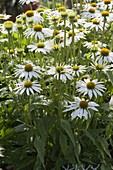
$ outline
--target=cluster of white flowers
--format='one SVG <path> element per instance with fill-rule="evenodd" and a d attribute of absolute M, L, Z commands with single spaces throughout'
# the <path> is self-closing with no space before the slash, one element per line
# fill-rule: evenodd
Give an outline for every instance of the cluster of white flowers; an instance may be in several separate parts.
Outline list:
<path fill-rule="evenodd" d="M 20 78 L 24 78 L 24 81 L 17 83 L 17 87 L 15 89 L 16 93 L 24 94 L 22 93 L 26 92 L 28 94 L 26 95 L 34 94 L 34 91 L 40 93 L 40 92 L 42 89 L 40 88 L 40 84 L 38 84 L 38 81 L 32 81 L 30 80 L 34 78 L 32 77 L 36 78 L 40 78 L 41 70 L 41 68 L 37 66 L 35 66 L 32 62 L 28 61 L 27 61 L 25 65 L 17 65 L 17 68 L 15 68 L 15 76 Z"/>

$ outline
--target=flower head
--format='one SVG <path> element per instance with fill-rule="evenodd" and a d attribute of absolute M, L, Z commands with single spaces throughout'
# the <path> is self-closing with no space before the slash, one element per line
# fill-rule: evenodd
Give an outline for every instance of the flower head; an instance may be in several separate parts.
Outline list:
<path fill-rule="evenodd" d="M 93 64 L 92 62 L 91 65 L 91 67 L 97 72 L 102 72 L 107 73 L 105 72 L 110 71 L 111 67 L 112 66 L 107 64 L 109 63 L 103 61 L 103 60 L 101 57 L 98 61 L 98 57 Z"/>
<path fill-rule="evenodd" d="M 86 70 L 86 66 L 78 65 L 73 65 L 70 69 L 71 74 L 74 76 L 77 76 L 75 75 L 80 76 L 80 74 L 84 73 Z"/>
<path fill-rule="evenodd" d="M 13 90 L 17 91 L 14 93 L 22 95 L 24 93 L 28 94 L 26 95 L 34 94 L 34 92 L 40 93 L 42 90 L 40 87 L 40 83 L 39 85 L 36 81 L 31 82 L 33 81 L 28 80 L 27 81 L 21 82 L 16 85 L 17 87 Z"/>
<path fill-rule="evenodd" d="M 12 30 L 13 26 L 14 23 L 11 21 L 5 21 L 4 24 L 5 29 L 8 30 Z"/>
<path fill-rule="evenodd" d="M 51 37 L 53 35 L 53 31 L 51 29 L 47 28 L 43 28 L 43 26 L 39 24 L 35 24 L 32 28 L 25 29 L 27 30 L 24 32 L 25 37 L 32 37 L 30 38 L 35 37 L 36 39 L 39 38 L 39 40 L 43 40 L 47 37 Z"/>
<path fill-rule="evenodd" d="M 92 101 L 88 101 L 84 99 L 80 99 L 79 97 L 75 97 L 73 102 L 69 102 L 70 105 L 66 106 L 67 108 L 67 109 L 63 111 L 65 112 L 69 111 L 74 110 L 71 115 L 72 119 L 72 120 L 77 117 L 81 118 L 84 117 L 87 119 L 90 117 L 91 117 L 90 109 L 96 111 L 98 111 L 96 107 L 99 106 L 99 105 Z"/>
<path fill-rule="evenodd" d="M 93 95 L 97 98 L 97 95 L 102 96 L 102 91 L 103 93 L 105 89 L 106 89 L 102 82 L 98 82 L 98 80 L 97 79 L 91 80 L 88 78 L 89 79 L 84 79 L 84 81 L 80 80 L 78 81 L 76 87 L 78 88 L 77 91 L 83 93 L 85 96 L 87 93 L 90 99 L 94 96 Z"/>
<path fill-rule="evenodd" d="M 101 57 L 102 58 L 104 62 L 113 62 L 113 51 L 112 53 L 109 49 L 105 48 L 101 48 L 103 49 L 100 49 L 100 53 Z"/>
<path fill-rule="evenodd" d="M 69 66 L 59 66 L 61 65 L 54 67 L 54 66 L 49 69 L 48 72 L 49 75 L 54 75 L 54 76 L 58 81 L 59 79 L 63 82 L 66 83 L 67 80 L 72 80 L 73 78 L 70 72 Z"/>
<path fill-rule="evenodd" d="M 39 66 L 35 66 L 33 63 L 29 62 L 24 65 L 17 65 L 17 68 L 15 68 L 15 73 L 16 77 L 23 78 L 25 77 L 25 80 L 31 79 L 32 77 L 39 78 L 40 78 L 41 71 L 40 73 L 41 68 Z"/>
<path fill-rule="evenodd" d="M 40 52 L 45 54 L 50 52 L 52 48 L 53 42 L 54 41 L 44 41 L 46 42 L 39 41 L 38 43 L 34 43 L 27 46 L 29 50 L 29 51 L 34 52 L 32 51 L 39 52 L 40 54 Z"/>
<path fill-rule="evenodd" d="M 11 16 L 12 15 L 0 14 L 0 20 L 6 20 L 10 18 Z"/>
<path fill-rule="evenodd" d="M 28 10 L 27 12 L 26 10 L 26 15 L 27 17 L 31 17 L 35 15 L 34 14 L 33 10 Z"/>

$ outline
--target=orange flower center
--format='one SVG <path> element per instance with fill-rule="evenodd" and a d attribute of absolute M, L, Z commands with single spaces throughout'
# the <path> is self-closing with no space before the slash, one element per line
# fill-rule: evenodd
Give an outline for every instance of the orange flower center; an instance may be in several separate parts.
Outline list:
<path fill-rule="evenodd" d="M 35 11 L 39 12 L 43 12 L 44 10 L 44 8 L 39 8 Z"/>
<path fill-rule="evenodd" d="M 69 36 L 72 36 L 73 34 L 72 30 L 71 29 L 68 33 Z M 76 33 L 74 30 L 74 35 L 75 37 Z"/>
<path fill-rule="evenodd" d="M 29 11 L 25 11 L 27 12 L 25 13 L 27 17 L 31 17 L 34 16 L 34 12 L 31 10 L 27 10 Z"/>
<path fill-rule="evenodd" d="M 96 3 L 94 2 L 90 4 L 92 5 L 90 6 L 96 7 Z"/>
<path fill-rule="evenodd" d="M 41 26 L 43 25 L 37 24 L 33 26 L 34 31 L 40 31 L 41 32 L 43 27 Z"/>
<path fill-rule="evenodd" d="M 66 11 L 66 8 L 63 6 L 62 6 L 58 8 L 58 11 Z"/>
<path fill-rule="evenodd" d="M 100 51 L 101 55 L 104 56 L 108 56 L 110 52 L 107 48 L 102 48 Z"/>
<path fill-rule="evenodd" d="M 109 12 L 107 11 L 102 11 L 101 14 L 103 16 L 109 16 Z"/>
<path fill-rule="evenodd" d="M 53 35 L 58 35 L 60 33 L 59 30 L 55 29 L 57 30 L 54 30 Z"/>
<path fill-rule="evenodd" d="M 98 19 L 94 19 L 92 20 L 93 24 L 99 25 L 100 21 Z"/>
<path fill-rule="evenodd" d="M 105 5 L 106 4 L 110 4 L 111 2 L 111 0 L 104 0 Z"/>
<path fill-rule="evenodd" d="M 91 13 L 95 13 L 95 9 L 94 8 L 90 8 L 89 11 Z"/>

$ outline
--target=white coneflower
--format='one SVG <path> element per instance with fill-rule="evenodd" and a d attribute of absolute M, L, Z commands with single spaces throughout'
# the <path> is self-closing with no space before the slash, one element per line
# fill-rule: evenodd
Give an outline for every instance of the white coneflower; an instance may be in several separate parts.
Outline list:
<path fill-rule="evenodd" d="M 28 12 L 27 10 L 25 14 L 26 16 L 26 21 L 28 24 L 30 20 L 31 21 L 32 20 L 34 24 L 40 24 L 44 22 L 44 20 L 42 16 L 41 16 L 39 12 L 38 14 L 36 10 L 28 10 Z"/>
<path fill-rule="evenodd" d="M 106 72 L 111 70 L 112 65 L 108 65 L 108 63 L 103 61 L 103 60 L 101 57 L 98 61 L 98 57 L 94 62 L 91 63 L 91 68 L 92 68 L 97 72 L 102 72 L 106 73 Z"/>
<path fill-rule="evenodd" d="M 101 50 L 100 48 L 98 55 L 100 54 L 99 58 L 102 58 L 104 62 L 113 62 L 113 52 L 112 52 L 107 48 L 102 48 Z"/>
<path fill-rule="evenodd" d="M 94 20 L 93 18 L 91 22 L 87 22 L 84 26 L 85 28 L 90 30 L 95 29 L 96 31 L 103 30 L 103 28 L 104 22 L 98 19 L 99 18 L 94 18 Z M 108 26 L 108 25 L 106 22 L 104 28 L 105 26 L 105 30 Z"/>
<path fill-rule="evenodd" d="M 39 85 L 37 81 L 32 81 L 28 80 L 28 81 L 21 82 L 16 84 L 16 88 L 14 90 L 16 94 L 18 94 L 23 95 L 21 94 L 25 93 L 28 95 L 36 93 L 35 92 L 39 93 L 43 90 L 40 88 L 40 83 Z"/>
<path fill-rule="evenodd" d="M 88 49 L 92 49 L 93 47 L 97 48 L 106 47 L 108 45 L 106 44 L 105 44 L 97 40 L 93 40 L 90 42 L 86 41 L 84 42 L 84 46 L 88 48 Z"/>
<path fill-rule="evenodd" d="M 98 111 L 96 107 L 99 106 L 98 104 L 92 101 L 90 101 L 83 99 L 78 98 L 80 97 L 75 97 L 73 102 L 69 102 L 69 105 L 65 107 L 67 107 L 68 108 L 63 111 L 65 112 L 69 111 L 74 110 L 71 115 L 72 119 L 72 120 L 77 117 L 81 118 L 84 117 L 87 119 L 91 117 L 90 109 L 96 111 Z"/>
<path fill-rule="evenodd" d="M 36 66 L 31 62 L 29 62 L 24 65 L 19 65 L 15 66 L 18 68 L 15 68 L 15 73 L 16 77 L 23 78 L 25 78 L 27 81 L 27 79 L 31 79 L 32 77 L 39 78 L 40 78 L 41 70 L 42 69 L 38 66 Z"/>
<path fill-rule="evenodd" d="M 58 81 L 59 79 L 63 82 L 66 83 L 67 80 L 72 80 L 73 78 L 73 77 L 70 72 L 69 66 L 55 66 L 57 67 L 53 66 L 48 70 L 48 75 L 54 75 L 54 79 L 55 77 Z"/>
<path fill-rule="evenodd" d="M 47 37 L 51 37 L 53 35 L 53 31 L 51 29 L 47 28 L 43 28 L 43 26 L 39 24 L 35 24 L 32 28 L 25 29 L 27 30 L 24 32 L 25 37 L 29 37 L 33 38 L 34 37 L 40 39 L 38 40 L 43 40 Z"/>
<path fill-rule="evenodd" d="M 1 31 L 3 34 L 8 34 L 8 32 L 13 32 L 14 24 L 12 21 L 8 20 L 4 22 L 2 26 Z"/>
<path fill-rule="evenodd" d="M 75 43 L 79 41 L 81 39 L 85 39 L 85 35 L 82 31 L 81 33 L 78 29 L 75 29 L 74 32 L 74 41 Z M 69 31 L 68 32 L 68 43 L 71 44 L 72 42 L 73 31 L 71 30 Z"/>
<path fill-rule="evenodd" d="M 106 10 L 107 9 L 112 10 L 112 8 L 113 2 L 110 0 L 104 0 L 102 1 L 97 3 L 97 8 L 102 11 L 102 10 Z"/>
<path fill-rule="evenodd" d="M 79 78 L 80 74 L 81 74 L 85 72 L 86 70 L 86 66 L 80 65 L 73 65 L 70 69 L 70 73 L 74 76 L 75 76 L 77 75 Z"/>
<path fill-rule="evenodd" d="M 79 80 L 76 85 L 77 89 L 77 91 L 84 94 L 85 95 L 89 94 L 88 95 L 90 99 L 94 96 L 93 95 L 97 98 L 97 95 L 102 96 L 102 94 L 106 88 L 105 87 L 103 84 L 103 82 L 98 82 L 98 80 L 97 79 L 91 80 L 88 78 L 86 79 L 83 80 L 85 81 Z"/>
<path fill-rule="evenodd" d="M 97 13 L 98 13 L 97 9 L 94 7 L 90 7 L 88 8 L 83 10 L 82 14 L 82 18 L 86 19 L 90 18 L 89 19 L 95 18 Z"/>
<path fill-rule="evenodd" d="M 53 43 L 55 42 L 51 41 L 44 41 L 46 42 L 39 41 L 41 42 L 31 44 L 27 46 L 29 50 L 29 51 L 34 52 L 32 51 L 39 52 L 40 54 L 40 52 L 45 54 L 50 52 L 52 49 Z"/>
<path fill-rule="evenodd" d="M 10 15 L 4 14 L 0 14 L 0 20 L 6 20 L 10 18 L 12 16 Z"/>

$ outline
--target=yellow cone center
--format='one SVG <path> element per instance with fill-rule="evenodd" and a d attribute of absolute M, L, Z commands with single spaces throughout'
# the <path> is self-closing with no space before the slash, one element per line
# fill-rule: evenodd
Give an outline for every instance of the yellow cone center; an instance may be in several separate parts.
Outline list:
<path fill-rule="evenodd" d="M 99 64 L 96 66 L 96 69 L 100 71 L 104 69 L 103 65 Z"/>
<path fill-rule="evenodd" d="M 66 11 L 66 8 L 63 6 L 62 6 L 58 8 L 58 11 Z"/>
<path fill-rule="evenodd" d="M 44 42 L 38 42 L 37 45 L 38 48 L 44 48 L 45 46 Z"/>
<path fill-rule="evenodd" d="M 94 2 L 90 4 L 92 5 L 90 6 L 96 7 L 96 3 Z"/>
<path fill-rule="evenodd" d="M 56 69 L 56 71 L 60 73 L 60 72 L 64 70 L 64 67 L 62 66 L 57 66 Z"/>
<path fill-rule="evenodd" d="M 104 0 L 104 4 L 110 4 L 111 2 L 111 0 Z"/>
<path fill-rule="evenodd" d="M 95 13 L 95 9 L 94 8 L 90 8 L 89 11 L 91 13 Z"/>
<path fill-rule="evenodd" d="M 103 16 L 109 16 L 109 11 L 102 11 L 101 14 Z"/>
<path fill-rule="evenodd" d="M 30 17 L 34 16 L 34 12 L 32 10 L 28 10 L 26 13 L 27 18 L 28 17 Z"/>
<path fill-rule="evenodd" d="M 32 86 L 32 82 L 31 81 L 27 81 L 25 82 L 24 83 L 24 87 L 28 88 Z"/>
<path fill-rule="evenodd" d="M 80 70 L 79 69 L 79 66 L 73 66 L 73 70 L 76 71 Z"/>
<path fill-rule="evenodd" d="M 11 30 L 13 26 L 13 22 L 11 21 L 5 21 L 4 23 L 4 27 L 9 30 Z"/>
<path fill-rule="evenodd" d="M 110 52 L 107 48 L 102 48 L 100 51 L 101 55 L 104 56 L 108 56 Z"/>
<path fill-rule="evenodd" d="M 33 26 L 34 31 L 40 31 L 41 32 L 43 27 L 41 26 L 43 25 L 37 24 Z"/>
<path fill-rule="evenodd" d="M 92 20 L 93 24 L 99 25 L 100 21 L 98 19 L 94 19 Z"/>
<path fill-rule="evenodd" d="M 72 36 L 73 34 L 72 30 L 71 29 L 68 33 L 69 36 Z M 76 32 L 74 30 L 74 35 L 76 35 Z"/>

